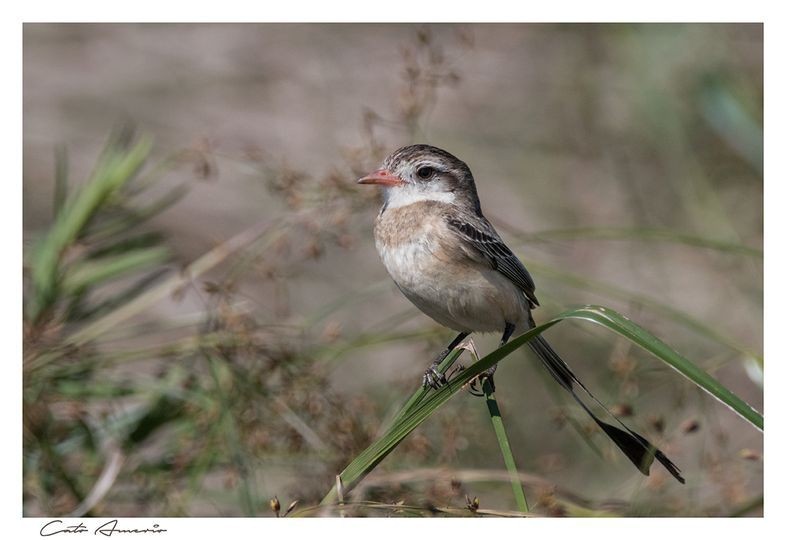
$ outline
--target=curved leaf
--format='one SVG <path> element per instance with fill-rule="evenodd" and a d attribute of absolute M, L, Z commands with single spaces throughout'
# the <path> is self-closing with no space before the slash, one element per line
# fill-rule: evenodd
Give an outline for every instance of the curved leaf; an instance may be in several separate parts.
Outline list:
<path fill-rule="evenodd" d="M 370 472 L 408 435 L 465 385 L 481 373 L 527 343 L 531 339 L 559 322 L 570 319 L 586 320 L 606 327 L 645 349 L 672 367 L 695 384 L 726 405 L 758 429 L 763 430 L 763 416 L 711 376 L 647 331 L 614 310 L 601 306 L 586 306 L 567 311 L 547 322 L 522 334 L 454 376 L 449 384 L 424 396 L 421 391 L 417 391 L 405 406 L 404 411 L 384 435 L 355 458 L 340 475 L 346 493 Z M 327 503 L 335 499 L 335 488 L 325 496 L 322 502 Z"/>

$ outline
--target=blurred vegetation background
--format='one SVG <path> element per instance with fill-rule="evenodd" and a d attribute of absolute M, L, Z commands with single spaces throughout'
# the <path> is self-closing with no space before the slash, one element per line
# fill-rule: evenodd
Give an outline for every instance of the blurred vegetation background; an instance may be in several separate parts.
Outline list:
<path fill-rule="evenodd" d="M 27 24 L 24 29 L 24 229 L 25 233 L 24 514 L 204 516 L 339 514 L 314 508 L 349 461 L 378 436 L 452 334 L 417 312 L 389 281 L 373 247 L 371 227 L 379 202 L 373 192 L 353 184 L 393 149 L 416 141 L 437 144 L 465 160 L 474 172 L 485 212 L 533 273 L 542 305 L 534 317 L 543 322 L 569 306 L 592 302 L 617 309 L 660 337 L 755 407 L 762 409 L 762 26 L 757 24 L 475 25 L 93 25 Z M 762 515 L 762 433 L 645 353 L 602 329 L 569 323 L 548 331 L 549 338 L 595 394 L 665 451 L 682 468 L 688 484 L 680 486 L 657 467 L 645 478 L 598 432 L 529 354 L 521 351 L 500 365 L 497 396 L 533 512 L 543 515 Z M 349 494 L 348 515 L 471 515 L 468 500 L 503 514 L 516 506 L 483 401 L 463 393 L 448 403 Z M 481 354 L 493 350 L 497 336 L 475 336 Z"/>

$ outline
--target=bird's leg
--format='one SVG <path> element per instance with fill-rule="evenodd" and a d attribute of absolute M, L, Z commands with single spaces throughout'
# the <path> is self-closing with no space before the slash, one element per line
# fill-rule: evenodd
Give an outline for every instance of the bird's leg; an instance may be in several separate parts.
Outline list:
<path fill-rule="evenodd" d="M 437 389 L 446 384 L 448 381 L 444 374 L 438 371 L 438 367 L 451 351 L 461 343 L 469 334 L 469 332 L 462 332 L 451 342 L 445 350 L 441 352 L 430 366 L 425 372 L 423 376 L 423 387 Z"/>
<path fill-rule="evenodd" d="M 493 376 L 497 368 L 497 364 L 495 364 L 487 370 L 478 375 L 470 384 L 469 389 L 470 393 L 476 396 L 483 396 L 482 387 L 484 380 L 488 379 L 491 386 L 492 392 L 495 391 L 495 386 Z M 506 322 L 502 337 L 498 348 L 504 346 L 508 341 L 515 330 L 515 325 L 511 323 Z"/>

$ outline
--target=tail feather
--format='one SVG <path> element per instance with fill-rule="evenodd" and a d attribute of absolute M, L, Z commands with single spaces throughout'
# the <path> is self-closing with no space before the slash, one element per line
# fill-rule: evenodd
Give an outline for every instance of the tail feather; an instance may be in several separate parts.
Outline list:
<path fill-rule="evenodd" d="M 652 463 L 656 458 L 676 480 L 684 484 L 685 480 L 681 475 L 680 469 L 659 450 L 646 439 L 631 429 L 605 407 L 578 379 L 569 367 L 540 334 L 529 342 L 529 346 L 541 360 L 546 368 L 559 384 L 569 392 L 578 403 L 642 473 L 648 475 Z M 612 417 L 622 426 L 624 430 L 604 422 L 599 419 L 580 398 L 576 393 L 574 384 L 582 389 Z"/>

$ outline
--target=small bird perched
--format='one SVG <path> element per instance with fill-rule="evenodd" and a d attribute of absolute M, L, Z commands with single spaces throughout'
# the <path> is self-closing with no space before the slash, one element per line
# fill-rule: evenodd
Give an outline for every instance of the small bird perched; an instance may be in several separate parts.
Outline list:
<path fill-rule="evenodd" d="M 483 215 L 472 173 L 465 163 L 446 151 L 429 145 L 419 144 L 401 148 L 386 158 L 381 168 L 358 180 L 359 184 L 375 184 L 383 187 L 384 203 L 376 219 L 374 231 L 376 247 L 387 270 L 402 293 L 424 313 L 440 324 L 460 333 L 426 370 L 422 380 L 425 387 L 438 388 L 447 383 L 446 377 L 437 369 L 442 360 L 472 332 L 502 332 L 500 347 L 517 331 L 522 332 L 536 326 L 530 311 L 538 306 L 533 279 L 522 263 L 505 244 L 489 221 Z M 538 335 L 528 342 L 549 373 L 579 404 L 643 474 L 648 475 L 651 464 L 655 458 L 680 482 L 685 483 L 678 467 L 648 441 L 623 423 L 595 398 L 542 336 Z M 621 425 L 622 429 L 601 421 L 575 392 L 580 388 Z M 495 366 L 483 375 L 493 384 Z"/>

